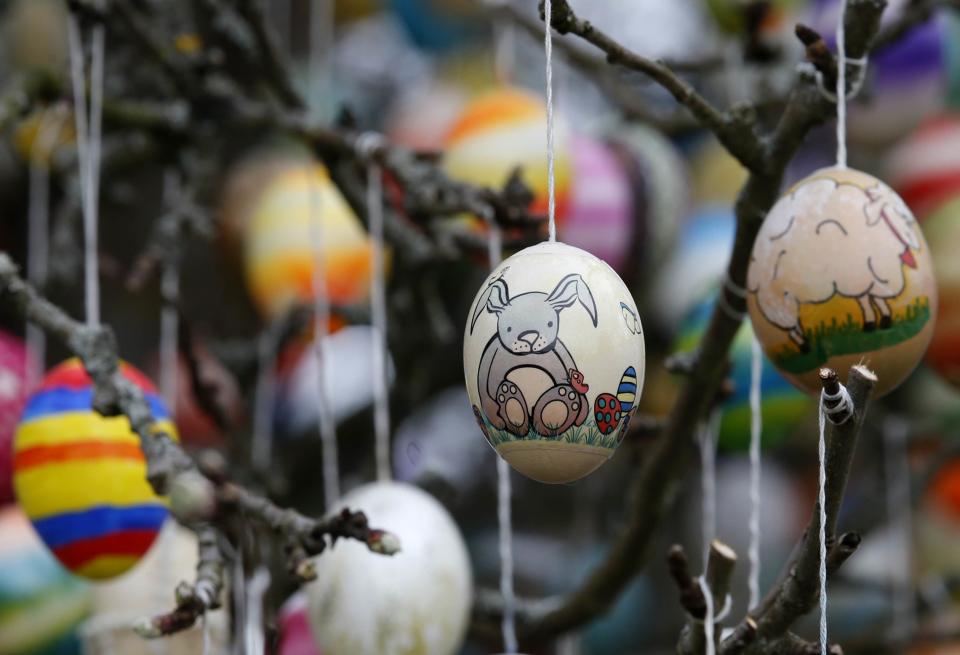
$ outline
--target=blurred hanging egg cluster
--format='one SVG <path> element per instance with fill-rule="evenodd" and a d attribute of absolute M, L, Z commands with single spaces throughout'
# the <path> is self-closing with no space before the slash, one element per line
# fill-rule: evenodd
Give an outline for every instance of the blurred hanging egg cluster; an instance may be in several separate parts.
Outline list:
<path fill-rule="evenodd" d="M 156 496 L 146 479 L 146 465 L 137 434 L 133 433 L 126 416 L 104 417 L 93 409 L 93 385 L 80 360 L 71 359 L 50 370 L 28 401 L 16 431 L 14 443 L 14 485 L 18 502 L 40 537 L 64 567 L 78 575 L 95 580 L 113 578 L 129 570 L 148 552 L 169 513 L 164 500 Z M 153 384 L 131 365 L 123 363 L 120 370 L 124 377 L 141 389 L 150 403 L 158 430 L 176 438 L 176 430 Z"/>

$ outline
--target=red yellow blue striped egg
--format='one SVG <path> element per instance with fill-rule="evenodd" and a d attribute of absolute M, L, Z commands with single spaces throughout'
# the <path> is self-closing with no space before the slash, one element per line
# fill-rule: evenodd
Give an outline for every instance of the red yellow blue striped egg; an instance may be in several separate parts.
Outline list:
<path fill-rule="evenodd" d="M 49 371 L 26 405 L 14 439 L 14 486 L 18 502 L 45 544 L 65 567 L 77 575 L 97 580 L 115 577 L 130 569 L 149 550 L 168 514 L 165 501 L 155 495 L 146 478 L 146 465 L 137 436 L 131 429 L 127 417 L 104 417 L 92 409 L 93 391 L 91 381 L 79 359 L 70 359 Z M 176 437 L 176 431 L 154 385 L 132 365 L 121 363 L 121 373 L 144 392 L 157 422 L 156 429 Z"/>

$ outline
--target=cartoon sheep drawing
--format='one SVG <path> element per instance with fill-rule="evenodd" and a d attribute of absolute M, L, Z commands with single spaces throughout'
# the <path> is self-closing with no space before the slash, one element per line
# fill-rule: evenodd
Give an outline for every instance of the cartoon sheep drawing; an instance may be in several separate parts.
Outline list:
<path fill-rule="evenodd" d="M 906 286 L 904 266 L 917 268 L 914 252 L 921 249 L 914 217 L 898 196 L 879 184 L 866 188 L 828 178 L 820 178 L 801 185 L 777 203 L 768 216 L 754 246 L 747 281 L 748 290 L 755 294 L 759 310 L 770 323 L 787 332 L 790 339 L 803 353 L 811 350 L 798 314 L 802 304 L 826 303 L 836 295 L 857 300 L 861 311 L 864 332 L 892 326 L 892 314 L 888 301 L 900 295 Z M 811 253 L 816 253 L 815 264 L 811 263 Z"/>
<path fill-rule="evenodd" d="M 471 333 L 481 313 L 486 311 L 497 315 L 497 331 L 486 345 L 481 357 L 478 375 L 478 385 L 483 413 L 496 428 L 505 429 L 519 436 L 526 436 L 532 426 L 537 433 L 546 436 L 560 434 L 573 425 L 582 425 L 590 413 L 585 395 L 588 386 L 568 349 L 558 337 L 561 311 L 579 302 L 597 327 L 597 308 L 591 291 L 580 275 L 575 273 L 564 276 L 550 293 L 531 291 L 511 297 L 506 281 L 501 277 L 491 282 L 478 302 L 470 323 Z"/>

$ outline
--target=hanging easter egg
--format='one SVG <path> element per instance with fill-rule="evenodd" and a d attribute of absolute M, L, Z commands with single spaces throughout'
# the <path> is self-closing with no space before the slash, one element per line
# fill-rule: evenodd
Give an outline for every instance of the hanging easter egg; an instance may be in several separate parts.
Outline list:
<path fill-rule="evenodd" d="M 484 94 L 469 103 L 445 137 L 444 169 L 454 178 L 465 182 L 497 189 L 502 188 L 516 168 L 521 168 L 523 181 L 533 193 L 534 199 L 529 209 L 533 214 L 546 215 L 548 207 L 548 187 L 546 149 L 546 112 L 544 100 L 535 94 L 514 87 L 501 87 Z M 571 166 L 567 129 L 562 120 L 556 120 L 554 141 L 556 194 L 556 216 L 560 225 L 565 218 L 571 190 Z"/>
<path fill-rule="evenodd" d="M 886 161 L 886 174 L 891 186 L 897 191 L 919 220 L 923 221 L 944 202 L 960 195 L 960 117 L 952 114 L 941 116 L 925 121 L 918 129 L 892 149 Z"/>
<path fill-rule="evenodd" d="M 257 307 L 266 318 L 275 319 L 299 304 L 310 304 L 314 296 L 314 269 L 317 257 L 313 243 L 322 243 L 322 256 L 328 298 L 332 304 L 352 304 L 364 302 L 368 298 L 371 276 L 370 241 L 363 227 L 322 166 L 307 165 L 285 170 L 274 178 L 260 195 L 247 223 L 244 239 L 244 257 L 248 287 Z"/>
<path fill-rule="evenodd" d="M 630 177 L 633 191 L 634 219 L 643 229 L 646 246 L 644 256 L 649 263 L 656 265 L 673 249 L 686 207 L 689 184 L 689 178 L 684 158 L 671 141 L 658 131 L 638 123 L 624 123 L 618 121 L 604 130 L 605 139 L 618 154 Z"/>
<path fill-rule="evenodd" d="M 927 354 L 927 363 L 955 388 L 960 389 L 960 257 L 960 194 L 933 213 L 924 224 L 924 233 L 930 246 L 930 250 L 940 301 L 932 339 Z"/>
<path fill-rule="evenodd" d="M 277 615 L 279 637 L 278 650 L 278 655 L 320 655 L 320 652 L 314 641 L 309 622 L 309 612 L 306 592 L 301 589 L 293 594 L 281 607 Z"/>
<path fill-rule="evenodd" d="M 13 501 L 13 438 L 19 419 L 27 398 L 27 381 L 29 361 L 25 343 L 20 339 L 7 333 L 0 332 L 0 506 Z"/>
<path fill-rule="evenodd" d="M 91 590 L 88 584 L 65 571 L 50 554 L 36 535 L 27 519 L 19 508 L 11 506 L 0 510 L 0 653 L 7 655 L 36 655 L 41 654 L 72 655 L 80 653 L 80 644 L 77 634 L 78 625 L 89 612 L 91 604 Z"/>
<path fill-rule="evenodd" d="M 407 91 L 402 92 L 389 114 L 387 121 L 387 135 L 393 143 L 419 151 L 442 151 L 445 136 L 460 114 L 467 100 L 465 91 L 455 85 L 434 80 L 430 80 Z"/>
<path fill-rule="evenodd" d="M 0 53 L 14 69 L 31 72 L 43 72 L 50 74 L 61 72 L 67 61 L 67 24 L 68 14 L 66 6 L 56 0 L 17 0 L 6 5 L 0 32 Z"/>
<path fill-rule="evenodd" d="M 338 422 L 370 406 L 373 402 L 374 386 L 370 373 L 374 367 L 371 348 L 373 328 L 366 326 L 348 326 L 327 337 L 325 344 L 323 366 L 324 390 L 333 419 Z M 278 396 L 276 402 L 276 427 L 281 433 L 300 434 L 307 430 L 312 431 L 319 421 L 318 394 L 317 388 L 320 378 L 315 346 L 312 340 L 303 339 L 292 344 L 278 357 Z M 392 359 L 388 351 L 386 361 L 388 384 L 392 384 L 395 373 Z"/>
<path fill-rule="evenodd" d="M 126 416 L 104 417 L 93 410 L 93 384 L 79 360 L 70 359 L 49 371 L 38 389 L 29 399 L 17 429 L 14 444 L 14 483 L 17 499 L 45 544 L 68 570 L 83 577 L 99 580 L 115 577 L 132 568 L 150 548 L 167 515 L 166 503 L 155 495 L 146 478 L 146 465 L 137 435 L 132 432 Z M 130 364 L 121 363 L 121 374 L 141 389 L 150 403 L 157 429 L 175 437 L 176 431 L 154 385 Z"/>
<path fill-rule="evenodd" d="M 574 184 L 571 193 L 567 217 L 559 231 L 559 237 L 565 242 L 587 251 L 603 260 L 618 270 L 624 265 L 631 250 L 635 230 L 630 179 L 614 153 L 605 145 L 587 137 L 576 135 L 571 138 L 571 148 Z"/>
<path fill-rule="evenodd" d="M 464 540 L 452 518 L 434 498 L 418 488 L 400 483 L 370 483 L 352 491 L 338 503 L 338 508 L 362 509 L 372 524 L 397 535 L 402 549 L 393 556 L 373 555 L 362 542 L 342 540 L 315 559 L 317 579 L 306 586 L 311 627 L 316 644 L 325 655 L 453 655 L 458 652 L 466 633 L 473 591 L 470 563 Z"/>
<path fill-rule="evenodd" d="M 886 144 L 913 129 L 920 122 L 943 108 L 947 85 L 950 50 L 949 28 L 944 16 L 934 14 L 931 18 L 913 27 L 887 46 L 871 53 L 863 91 L 850 104 L 847 131 L 851 140 L 869 144 Z M 817 0 L 811 4 L 811 14 L 807 22 L 821 33 L 831 49 L 835 51 L 835 32 L 841 5 L 841 0 Z M 882 25 L 886 26 L 898 20 L 908 8 L 909 0 L 892 0 L 883 15 Z"/>
<path fill-rule="evenodd" d="M 751 411 L 749 401 L 752 373 L 752 351 L 753 331 L 749 322 L 744 322 L 736 334 L 730 351 L 731 367 L 728 377 L 734 382 L 734 390 L 723 406 L 718 445 L 725 450 L 746 450 L 749 446 L 751 435 Z M 766 447 L 778 443 L 795 431 L 800 421 L 815 405 L 808 396 L 789 383 L 764 356 L 761 371 L 762 444 Z M 683 321 L 674 350 L 678 352 L 692 352 L 698 347 L 706 331 L 713 311 L 718 290 L 715 288 L 695 306 Z"/>
<path fill-rule="evenodd" d="M 930 343 L 937 307 L 937 292 L 929 250 L 918 225 L 906 205 L 886 184 L 871 176 L 853 169 L 824 168 L 794 186 L 772 207 L 755 241 L 748 273 L 748 306 L 754 330 L 768 357 L 787 379 L 811 394 L 820 394 L 819 367 L 828 366 L 843 374 L 853 365 L 863 361 L 879 376 L 876 394 L 881 395 L 897 387 L 915 367 Z"/>
<path fill-rule="evenodd" d="M 417 46 L 432 51 L 446 51 L 459 47 L 475 38 L 481 33 L 477 26 L 482 15 L 482 8 L 469 0 L 390 0 L 389 5 L 406 29 L 410 37 Z"/>
<path fill-rule="evenodd" d="M 731 207 L 713 203 L 697 208 L 684 220 L 677 246 L 657 274 L 653 293 L 654 301 L 652 305 L 657 308 L 664 323 L 671 327 L 679 325 L 683 318 L 717 283 L 723 276 L 732 250 L 735 228 L 735 220 Z"/>
<path fill-rule="evenodd" d="M 196 535 L 173 520 L 164 525 L 151 549 L 137 566 L 126 575 L 93 585 L 93 612 L 82 627 L 82 636 L 86 653 L 121 653 L 125 655 L 154 655 L 157 642 L 143 639 L 132 628 L 137 621 L 169 612 L 173 606 L 175 589 L 182 581 L 193 581 L 196 577 L 198 547 Z M 164 638 L 162 642 L 163 652 L 167 655 L 193 655 L 204 652 L 204 629 L 199 621 L 193 626 Z M 221 609 L 208 612 L 205 616 L 211 653 L 225 653 L 228 637 L 227 610 Z"/>
<path fill-rule="evenodd" d="M 636 306 L 628 289 L 610 267 L 587 252 L 559 242 L 547 242 L 525 249 L 504 261 L 488 277 L 471 306 L 464 335 L 464 367 L 467 390 L 477 420 L 490 445 L 519 472 L 541 482 L 566 483 L 584 477 L 606 461 L 623 438 L 642 388 L 645 362 L 644 340 Z"/>

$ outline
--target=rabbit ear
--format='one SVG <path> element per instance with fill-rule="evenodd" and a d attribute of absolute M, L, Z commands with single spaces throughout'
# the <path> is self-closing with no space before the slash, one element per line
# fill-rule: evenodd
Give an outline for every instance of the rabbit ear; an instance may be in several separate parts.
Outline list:
<path fill-rule="evenodd" d="M 472 332 L 477 321 L 484 309 L 492 313 L 499 314 L 510 304 L 509 290 L 507 284 L 503 278 L 498 278 L 489 284 L 484 294 L 478 302 L 471 321 L 470 331 Z"/>
<path fill-rule="evenodd" d="M 548 296 L 547 301 L 558 312 L 563 308 L 572 306 L 578 300 L 590 317 L 594 326 L 597 326 L 597 311 L 594 299 L 589 288 L 580 275 L 574 273 L 566 275 Z"/>

